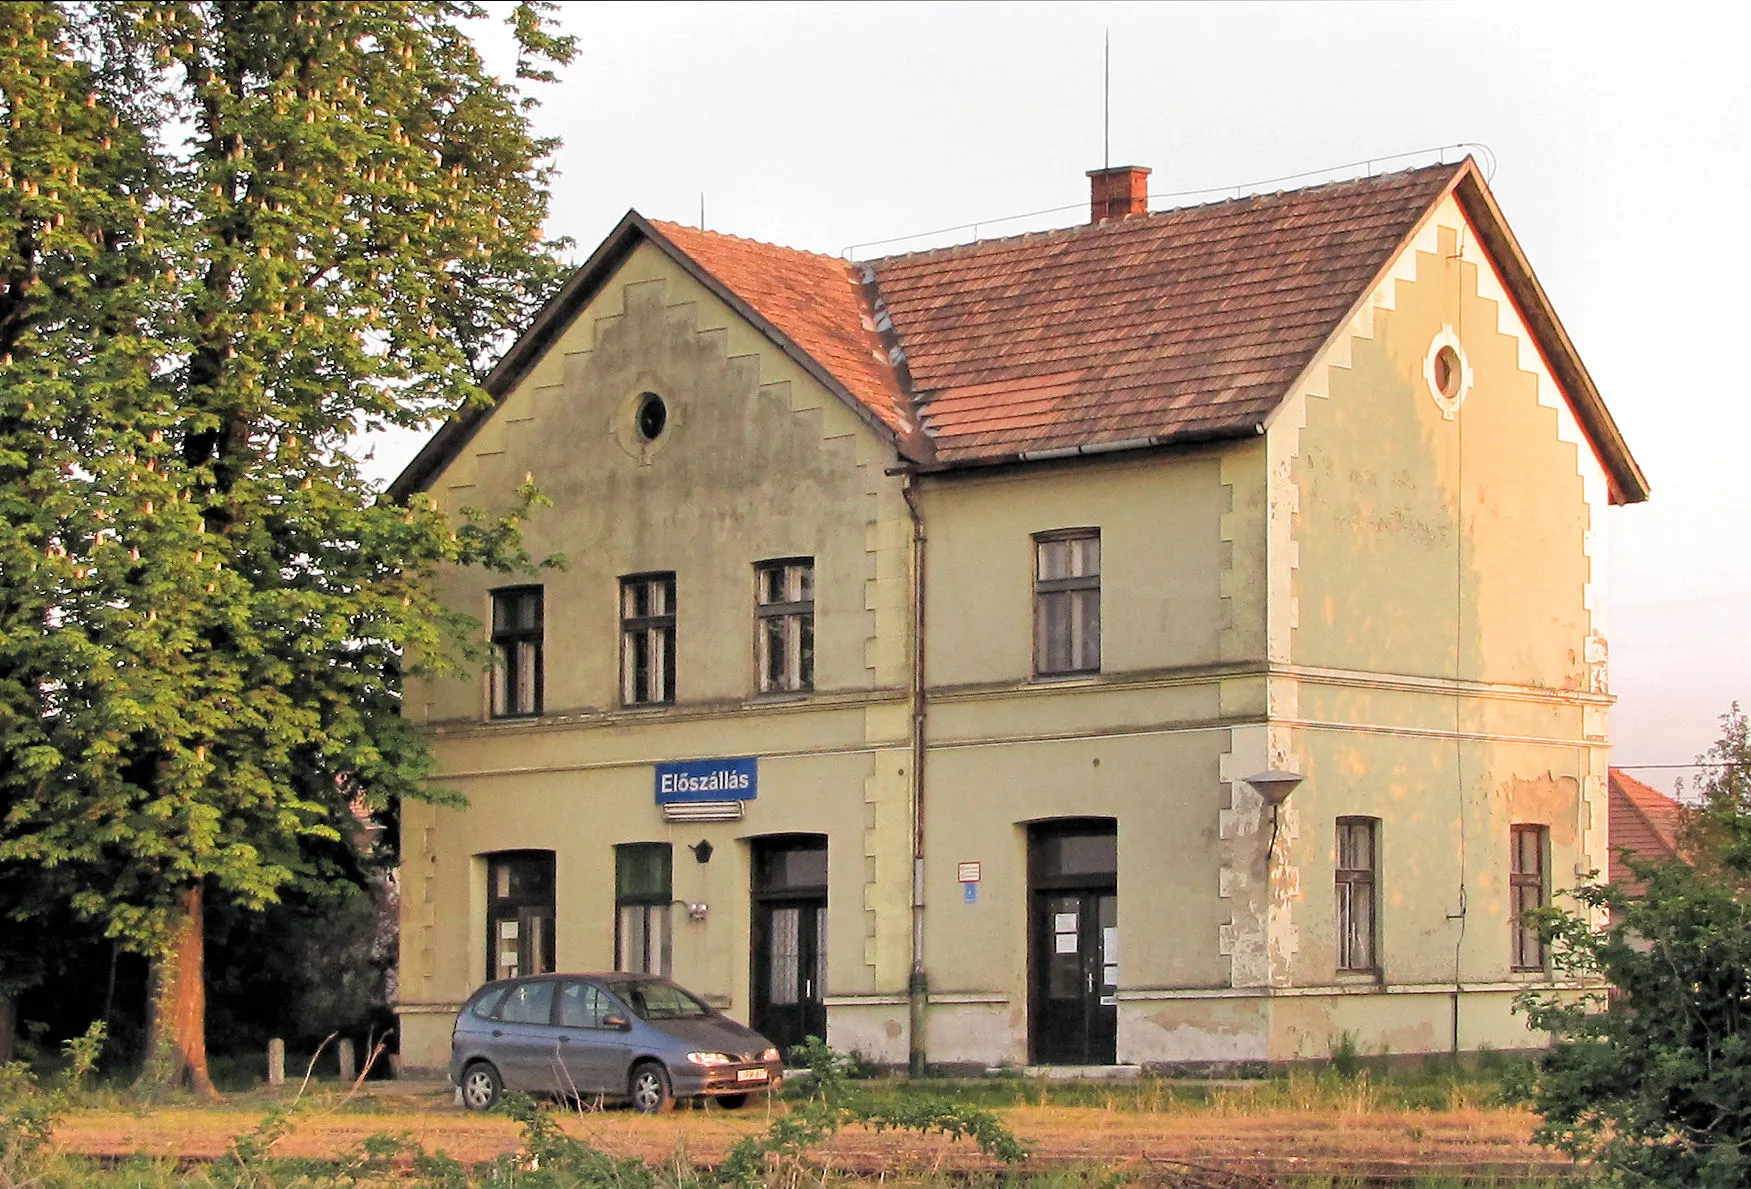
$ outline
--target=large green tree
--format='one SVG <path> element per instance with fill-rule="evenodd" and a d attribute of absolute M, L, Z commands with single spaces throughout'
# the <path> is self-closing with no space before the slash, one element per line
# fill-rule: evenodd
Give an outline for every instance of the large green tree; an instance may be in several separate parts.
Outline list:
<path fill-rule="evenodd" d="M 477 6 L 453 3 L 10 3 L 0 7 L 0 865 L 155 960 L 152 1075 L 206 1087 L 200 933 L 205 896 L 262 906 L 294 880 L 318 877 L 307 844 L 338 839 L 349 813 L 424 792 L 428 753 L 397 710 L 407 658 L 440 670 L 457 664 L 470 625 L 434 602 L 426 577 L 441 564 L 526 565 L 516 527 L 529 502 L 449 519 L 421 500 L 403 508 L 376 501 L 348 445 L 361 430 L 418 424 L 483 396 L 479 381 L 508 329 L 519 326 L 557 282 L 557 245 L 543 239 L 549 144 L 532 136 L 518 85 L 488 72 L 467 32 Z M 510 10 L 523 79 L 571 56 L 534 3 Z M 11 902 L 0 913 L 29 918 L 30 903 Z"/>
<path fill-rule="evenodd" d="M 1543 923 L 1561 969 L 1608 983 L 1613 990 L 1583 997 L 1531 996 L 1525 1002 L 1532 1024 L 1553 1034 L 1554 1044 L 1538 1068 L 1533 1102 L 1544 1118 L 1538 1138 L 1594 1163 L 1612 1184 L 1734 1189 L 1751 1183 L 1751 726 L 1737 705 L 1723 719 L 1723 736 L 1704 757 L 1679 834 L 1683 859 L 1657 864 L 1630 860 L 1646 889 L 1639 894 L 1598 883 L 1577 890 L 1578 908 L 1545 910 Z"/>

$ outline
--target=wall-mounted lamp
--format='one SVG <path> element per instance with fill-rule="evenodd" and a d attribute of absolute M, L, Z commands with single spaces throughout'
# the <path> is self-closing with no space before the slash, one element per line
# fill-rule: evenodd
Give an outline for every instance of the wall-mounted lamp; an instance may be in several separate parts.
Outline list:
<path fill-rule="evenodd" d="M 691 844 L 688 848 L 694 855 L 699 864 L 709 863 L 714 849 L 709 840 L 701 840 L 698 844 Z"/>
<path fill-rule="evenodd" d="M 1268 770 L 1245 778 L 1244 782 L 1254 789 L 1272 808 L 1272 831 L 1267 853 L 1267 864 L 1274 851 L 1280 823 L 1280 806 L 1304 778 L 1301 774 L 1291 771 Z"/>
<path fill-rule="evenodd" d="M 1305 778 L 1300 774 L 1292 771 L 1280 771 L 1270 770 L 1244 778 L 1244 782 L 1250 786 L 1274 807 L 1279 806 L 1287 797 Z"/>
<path fill-rule="evenodd" d="M 689 919 L 696 922 L 702 922 L 706 919 L 708 911 L 708 904 L 704 902 L 685 902 Z"/>

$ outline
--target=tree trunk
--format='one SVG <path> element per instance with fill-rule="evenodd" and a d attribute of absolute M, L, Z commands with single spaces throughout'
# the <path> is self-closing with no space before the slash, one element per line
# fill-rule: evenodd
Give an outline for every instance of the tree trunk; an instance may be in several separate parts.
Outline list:
<path fill-rule="evenodd" d="M 205 1044 L 204 945 L 204 897 L 198 885 L 183 892 L 181 918 L 176 937 L 169 950 L 152 961 L 146 1062 L 141 1074 L 141 1083 L 147 1087 L 170 1086 L 189 1089 L 202 1099 L 218 1097 L 210 1079 Z"/>
<path fill-rule="evenodd" d="M 16 1056 L 16 1001 L 10 997 L 0 996 L 0 1065 L 13 1061 Z"/>

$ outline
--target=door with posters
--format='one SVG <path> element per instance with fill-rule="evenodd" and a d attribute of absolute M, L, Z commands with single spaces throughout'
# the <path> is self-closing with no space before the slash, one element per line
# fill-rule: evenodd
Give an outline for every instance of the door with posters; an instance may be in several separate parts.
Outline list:
<path fill-rule="evenodd" d="M 1035 1064 L 1108 1065 L 1116 1062 L 1117 1004 L 1120 965 L 1116 886 L 1116 824 L 1109 818 L 1040 824 L 1030 830 L 1030 968 L 1030 1057 Z"/>

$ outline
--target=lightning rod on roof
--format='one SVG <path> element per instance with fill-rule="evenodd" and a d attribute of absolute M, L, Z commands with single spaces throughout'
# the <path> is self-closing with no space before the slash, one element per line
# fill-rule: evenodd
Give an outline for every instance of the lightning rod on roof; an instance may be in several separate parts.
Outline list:
<path fill-rule="evenodd" d="M 1103 169 L 1110 168 L 1110 25 L 1105 31 L 1103 77 Z"/>

